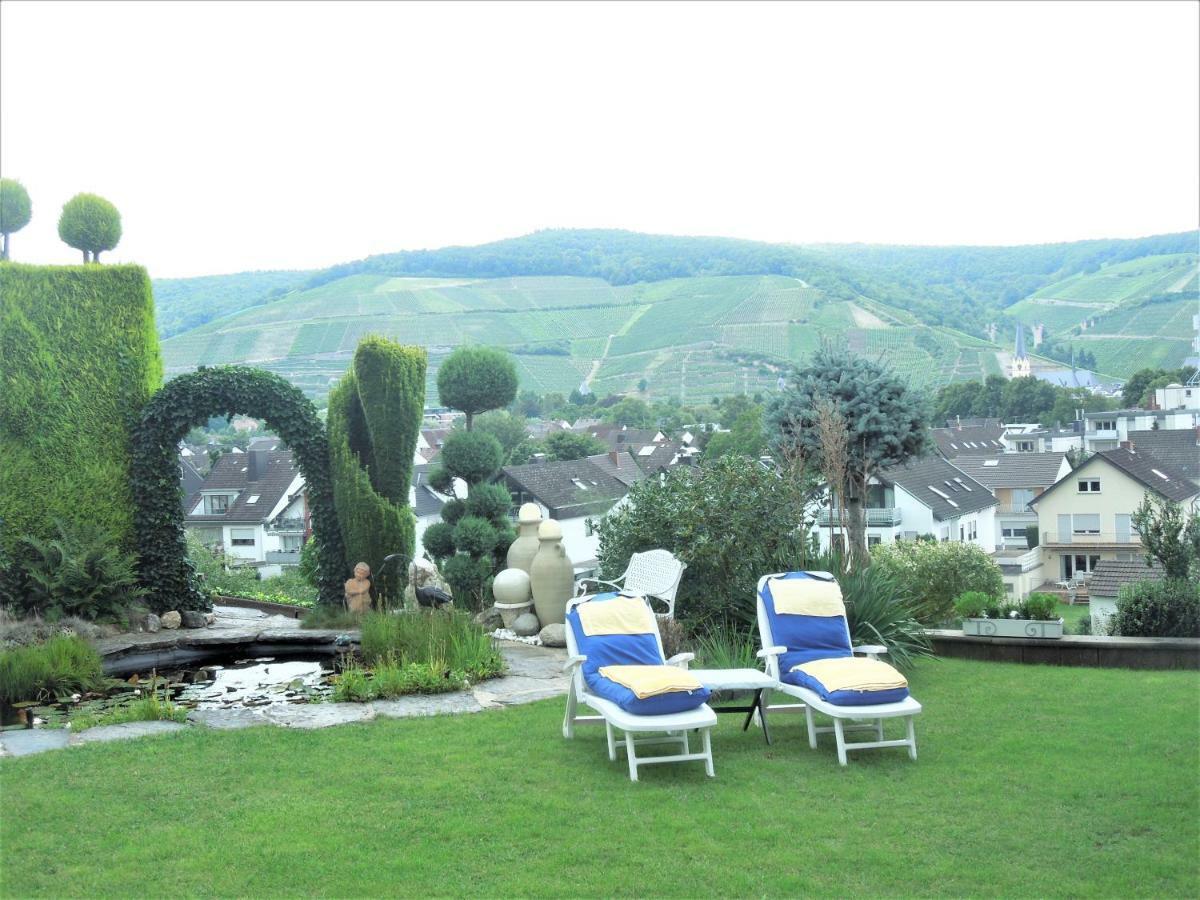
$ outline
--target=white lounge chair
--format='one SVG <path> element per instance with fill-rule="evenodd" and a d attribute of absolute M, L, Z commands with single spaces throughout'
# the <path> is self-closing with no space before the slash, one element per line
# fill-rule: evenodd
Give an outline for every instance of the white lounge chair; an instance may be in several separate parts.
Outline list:
<path fill-rule="evenodd" d="M 676 596 L 683 572 L 688 567 L 667 550 L 658 549 L 632 554 L 624 573 L 612 581 L 590 578 L 581 579 L 577 585 L 577 592 L 583 594 L 589 585 L 600 586 L 605 585 L 622 592 L 660 601 L 666 605 L 666 612 L 654 614 L 661 618 L 673 618 Z"/>
<path fill-rule="evenodd" d="M 563 730 L 564 738 L 573 738 L 576 723 L 605 722 L 609 759 L 616 761 L 618 744 L 616 731 L 623 732 L 630 779 L 637 782 L 639 765 L 703 760 L 707 776 L 715 776 L 711 747 L 711 728 L 717 724 L 716 713 L 704 702 L 710 693 L 703 688 L 687 698 L 676 697 L 679 704 L 691 703 L 697 697 L 704 698 L 692 708 L 653 714 L 627 710 L 615 701 L 619 692 L 612 690 L 612 684 L 598 679 L 600 667 L 611 665 L 636 665 L 675 666 L 685 670 L 694 653 L 682 653 L 666 660 L 652 608 L 644 598 L 636 598 L 641 610 L 630 606 L 637 618 L 629 633 L 586 635 L 578 610 L 584 604 L 605 602 L 622 596 L 614 592 L 572 599 L 567 603 L 565 628 L 568 656 L 564 669 L 571 673 Z M 657 756 L 638 755 L 637 748 L 648 744 L 671 744 L 678 752 Z M 689 731 L 700 731 L 701 752 L 693 753 L 690 748 Z M 581 703 L 599 714 L 594 716 L 577 714 Z M 610 696 L 599 696 L 597 690 L 605 690 Z M 635 734 L 652 736 L 634 738 Z"/>
<path fill-rule="evenodd" d="M 808 686 L 794 683 L 803 676 L 792 669 L 795 665 L 826 660 L 851 659 L 857 653 L 875 660 L 888 649 L 877 645 L 853 647 L 836 578 L 828 572 L 798 572 L 763 576 L 758 582 L 757 616 L 763 649 L 757 655 L 766 661 L 766 674 L 778 682 L 777 690 L 801 700 L 802 704 L 768 705 L 771 710 L 805 710 L 810 748 L 817 748 L 817 734 L 834 732 L 839 764 L 847 765 L 847 751 L 906 746 L 912 760 L 917 756 L 914 717 L 922 711 L 922 706 L 903 689 L 875 690 L 886 702 L 870 702 L 870 690 L 835 690 L 823 698 L 812 685 L 818 684 L 804 674 Z M 808 579 L 828 586 L 822 599 L 824 605 L 816 615 L 777 614 L 769 586 L 777 580 Z M 906 738 L 894 740 L 884 740 L 883 719 L 902 718 L 906 724 Z M 874 731 L 875 740 L 846 742 L 845 732 Z M 814 710 L 833 718 L 833 726 L 816 727 L 813 716 Z"/>

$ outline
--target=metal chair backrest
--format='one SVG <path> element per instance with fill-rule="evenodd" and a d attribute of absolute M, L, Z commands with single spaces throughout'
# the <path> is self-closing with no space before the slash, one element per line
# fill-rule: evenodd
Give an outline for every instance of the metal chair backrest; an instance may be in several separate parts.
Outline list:
<path fill-rule="evenodd" d="M 687 567 L 667 550 L 657 549 L 640 553 L 632 554 L 622 582 L 622 587 L 624 591 L 660 600 L 666 604 L 668 611 L 664 615 L 669 618 L 673 617 L 676 596 L 683 572 Z"/>

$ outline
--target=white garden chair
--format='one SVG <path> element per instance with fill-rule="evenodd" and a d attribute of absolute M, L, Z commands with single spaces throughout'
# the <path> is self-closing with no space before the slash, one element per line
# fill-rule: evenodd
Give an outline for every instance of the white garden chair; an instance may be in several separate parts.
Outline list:
<path fill-rule="evenodd" d="M 673 618 L 676 596 L 683 572 L 688 567 L 667 550 L 657 549 L 632 555 L 624 573 L 612 582 L 596 578 L 585 578 L 578 581 L 576 593 L 580 595 L 587 593 L 589 584 L 598 587 L 604 585 L 628 594 L 643 596 L 650 600 L 657 600 L 666 605 L 666 612 L 654 611 L 658 618 Z"/>
<path fill-rule="evenodd" d="M 705 703 L 679 711 L 649 714 L 626 710 L 612 699 L 598 695 L 599 682 L 589 686 L 588 676 L 607 663 L 676 666 L 686 670 L 694 654 L 682 653 L 665 660 L 661 638 L 649 603 L 643 598 L 635 599 L 644 611 L 638 615 L 637 628 L 626 634 L 585 636 L 577 608 L 583 604 L 602 603 L 615 597 L 610 593 L 570 599 L 567 604 L 565 630 L 568 658 L 564 668 L 571 676 L 563 725 L 564 738 L 574 738 L 576 724 L 603 722 L 606 729 L 609 760 L 616 761 L 619 748 L 625 748 L 630 779 L 637 782 L 639 765 L 694 761 L 703 761 L 709 778 L 715 775 L 711 746 L 711 729 L 717 725 L 716 713 Z M 638 747 L 655 744 L 668 744 L 677 752 L 657 755 L 639 754 Z M 689 740 L 690 732 L 699 732 L 702 746 L 700 752 L 692 752 Z M 579 705 L 590 707 L 598 715 L 580 715 Z M 591 660 L 583 650 L 593 653 Z"/>

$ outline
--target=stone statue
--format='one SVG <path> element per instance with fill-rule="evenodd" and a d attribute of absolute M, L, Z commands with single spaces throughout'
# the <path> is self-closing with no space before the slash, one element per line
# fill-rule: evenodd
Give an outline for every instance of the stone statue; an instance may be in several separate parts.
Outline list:
<path fill-rule="evenodd" d="M 361 615 L 370 610 L 372 599 L 373 587 L 370 577 L 370 567 L 364 562 L 358 562 L 354 568 L 354 576 L 346 581 L 344 586 L 346 607 L 352 614 Z"/>

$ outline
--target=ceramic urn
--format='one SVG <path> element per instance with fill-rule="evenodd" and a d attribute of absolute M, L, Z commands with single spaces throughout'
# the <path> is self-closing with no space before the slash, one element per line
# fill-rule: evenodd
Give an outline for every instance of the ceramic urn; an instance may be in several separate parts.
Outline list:
<path fill-rule="evenodd" d="M 562 528 L 556 520 L 546 520 L 538 528 L 538 550 L 533 559 L 530 571 L 534 607 L 541 626 L 565 623 L 565 608 L 574 591 L 574 568 L 562 544 Z"/>
<path fill-rule="evenodd" d="M 522 569 L 527 573 L 531 573 L 531 564 L 539 548 L 538 529 L 541 519 L 540 507 L 533 503 L 525 503 L 520 508 L 518 516 L 519 535 L 509 547 L 506 560 L 508 568 Z"/>

